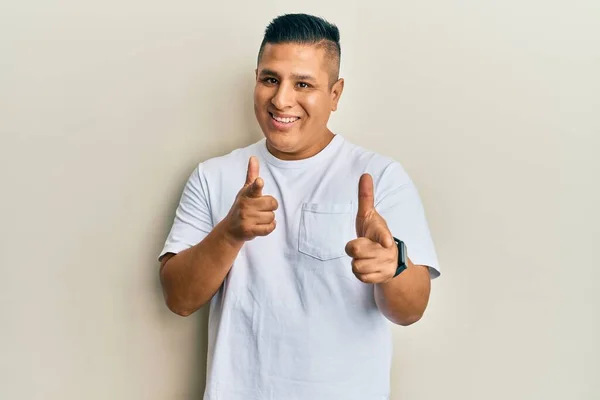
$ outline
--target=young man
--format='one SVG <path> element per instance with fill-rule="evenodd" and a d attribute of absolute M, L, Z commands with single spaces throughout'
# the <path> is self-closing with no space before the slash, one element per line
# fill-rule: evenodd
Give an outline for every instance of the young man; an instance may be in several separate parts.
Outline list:
<path fill-rule="evenodd" d="M 353 144 L 326 128 L 330 113 L 336 110 L 345 82 L 339 78 L 340 50 L 338 28 L 319 18 L 302 14 L 280 16 L 268 26 L 259 52 L 254 96 L 255 114 L 265 137 L 260 142 L 199 164 L 186 183 L 175 218 L 161 256 L 161 279 L 167 305 L 176 314 L 188 316 L 210 301 L 208 373 L 204 400 L 381 400 L 389 398 L 389 376 L 392 352 L 389 321 L 406 326 L 422 317 L 429 299 L 430 279 L 439 275 L 438 262 L 417 190 L 399 163 Z"/>

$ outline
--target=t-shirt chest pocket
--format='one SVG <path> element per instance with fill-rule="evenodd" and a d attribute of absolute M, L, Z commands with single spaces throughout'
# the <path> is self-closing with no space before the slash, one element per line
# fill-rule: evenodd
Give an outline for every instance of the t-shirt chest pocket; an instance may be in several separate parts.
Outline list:
<path fill-rule="evenodd" d="M 347 242 L 353 239 L 355 235 L 355 216 L 353 212 L 353 204 L 349 202 L 347 203 L 303 203 L 302 205 L 299 234 L 299 251 L 304 254 L 323 261 L 329 260 L 346 256 L 345 249 Z"/>

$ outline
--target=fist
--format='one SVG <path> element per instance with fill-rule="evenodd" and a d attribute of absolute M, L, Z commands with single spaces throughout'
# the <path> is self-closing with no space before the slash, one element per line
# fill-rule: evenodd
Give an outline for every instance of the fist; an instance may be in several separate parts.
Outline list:
<path fill-rule="evenodd" d="M 384 218 L 377 212 L 374 206 L 374 193 L 372 177 L 368 174 L 363 174 L 359 180 L 358 201 L 358 210 L 355 222 L 357 238 L 347 243 L 345 250 L 352 259 L 352 271 L 359 280 L 365 283 L 381 283 L 385 282 L 393 277 L 397 269 L 398 251 L 396 244 Z"/>
<path fill-rule="evenodd" d="M 259 164 L 257 158 L 252 156 L 249 161 L 245 184 L 238 193 L 234 202 L 228 214 L 225 219 L 226 223 L 227 231 L 234 239 L 242 241 L 248 241 L 253 239 L 258 236 L 265 236 L 271 233 L 275 228 L 276 224 L 274 211 L 278 208 L 278 202 L 273 196 L 262 196 L 262 190 L 264 186 L 264 181 L 259 176 Z"/>

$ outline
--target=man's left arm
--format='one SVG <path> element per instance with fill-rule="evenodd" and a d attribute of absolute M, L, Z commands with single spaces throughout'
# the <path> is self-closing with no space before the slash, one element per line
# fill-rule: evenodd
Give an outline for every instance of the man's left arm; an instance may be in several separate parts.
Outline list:
<path fill-rule="evenodd" d="M 361 236 L 347 244 L 346 251 L 352 258 L 352 270 L 356 277 L 365 284 L 374 283 L 374 294 L 376 303 L 380 311 L 393 323 L 406 326 L 418 321 L 423 315 L 428 304 L 430 293 L 430 272 L 427 266 L 413 264 L 408 256 L 406 262 L 407 267 L 399 275 L 394 276 L 397 270 L 399 253 L 391 233 L 382 217 L 377 214 L 372 216 L 375 220 L 370 223 L 371 229 Z"/>
<path fill-rule="evenodd" d="M 384 282 L 375 284 L 375 301 L 380 311 L 391 321 L 397 324 L 405 326 L 415 323 L 423 316 L 429 300 L 431 284 L 429 269 L 427 266 L 419 265 L 414 265 L 408 257 L 407 262 L 407 268 L 399 275 Z"/>
<path fill-rule="evenodd" d="M 407 326 L 422 318 L 429 301 L 432 277 L 439 276 L 437 259 L 419 196 L 411 182 L 387 195 L 378 203 L 381 213 L 375 208 L 373 181 L 369 174 L 365 174 L 360 178 L 358 194 L 358 210 L 356 218 L 357 239 L 350 241 L 346 247 L 347 254 L 352 257 L 352 271 L 361 282 L 374 284 L 374 293 L 376 304 L 384 316 L 394 323 Z M 394 240 L 394 236 L 405 242 L 407 251 L 406 264 L 407 268 L 396 276 L 399 254 L 398 248 Z M 399 175 L 396 170 L 395 177 Z"/>

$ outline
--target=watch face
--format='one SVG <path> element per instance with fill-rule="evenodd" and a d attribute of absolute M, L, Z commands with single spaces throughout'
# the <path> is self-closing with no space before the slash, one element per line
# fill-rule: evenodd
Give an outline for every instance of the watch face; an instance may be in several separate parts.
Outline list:
<path fill-rule="evenodd" d="M 402 240 L 400 243 L 400 249 L 399 260 L 400 260 L 402 264 L 406 264 L 406 247 L 404 242 Z"/>
<path fill-rule="evenodd" d="M 407 258 L 406 253 L 406 246 L 404 242 L 394 237 L 394 239 L 397 245 L 399 253 L 398 256 L 399 265 L 406 265 L 407 260 L 405 259 Z"/>
<path fill-rule="evenodd" d="M 398 275 L 408 268 L 406 263 L 407 259 L 406 250 L 406 246 L 404 242 L 394 237 L 394 239 L 397 245 L 398 251 L 398 266 L 395 274 L 394 277 L 398 276 Z"/>

